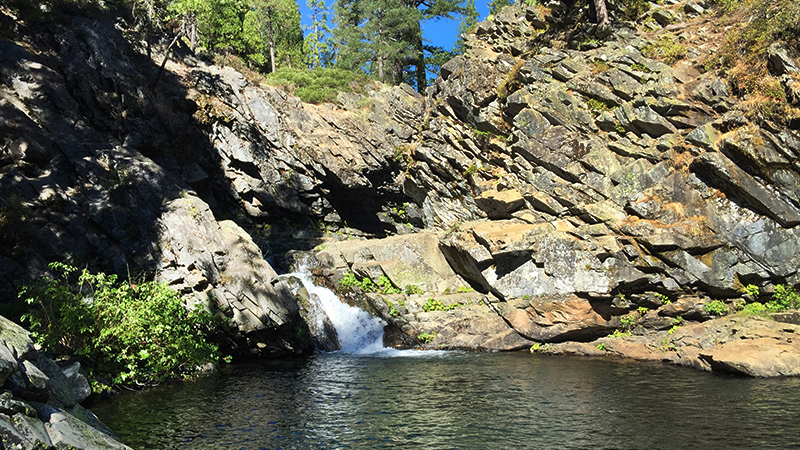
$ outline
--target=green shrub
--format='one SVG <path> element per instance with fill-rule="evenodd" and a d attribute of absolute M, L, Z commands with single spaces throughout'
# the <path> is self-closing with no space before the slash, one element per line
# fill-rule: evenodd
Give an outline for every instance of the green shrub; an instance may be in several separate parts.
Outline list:
<path fill-rule="evenodd" d="M 711 314 L 720 316 L 728 313 L 728 307 L 723 301 L 719 300 L 713 300 L 713 301 L 705 303 L 704 307 L 707 312 Z"/>
<path fill-rule="evenodd" d="M 317 68 L 312 70 L 285 68 L 278 69 L 265 77 L 266 83 L 284 87 L 291 91 L 304 102 L 315 103 L 336 102 L 339 92 L 347 92 L 366 93 L 365 86 L 372 81 L 365 75 L 340 69 L 328 68 Z"/>
<path fill-rule="evenodd" d="M 436 336 L 435 333 L 426 332 L 417 336 L 417 338 L 420 342 L 425 343 L 429 343 L 434 340 Z"/>
<path fill-rule="evenodd" d="M 425 293 L 418 286 L 414 285 L 406 285 L 403 292 L 407 295 L 411 295 L 415 294 L 419 295 Z"/>
<path fill-rule="evenodd" d="M 774 293 L 772 297 L 773 299 L 765 304 L 765 307 L 768 312 L 780 312 L 789 309 L 793 309 L 800 308 L 800 295 L 793 287 L 785 285 L 776 285 Z"/>
<path fill-rule="evenodd" d="M 380 276 L 377 282 L 378 287 L 380 291 L 385 294 L 397 294 L 403 292 L 398 288 L 394 287 L 389 279 L 385 276 Z"/>
<path fill-rule="evenodd" d="M 163 284 L 152 282 L 139 283 L 119 282 L 115 275 L 95 274 L 61 263 L 51 263 L 50 268 L 61 275 L 56 279 L 45 277 L 35 284 L 21 288 L 20 297 L 34 306 L 23 318 L 29 322 L 33 338 L 45 348 L 55 352 L 57 356 L 74 355 L 84 360 L 92 374 L 105 376 L 115 384 L 151 384 L 177 377 L 190 378 L 196 375 L 202 366 L 217 362 L 220 356 L 217 346 L 207 341 L 207 333 L 213 324 L 212 315 L 201 307 L 188 311 L 178 293 Z"/>
<path fill-rule="evenodd" d="M 339 281 L 340 287 L 345 288 L 357 288 L 363 291 L 368 292 L 374 292 L 376 288 L 375 289 L 375 285 L 370 278 L 366 277 L 362 280 L 358 280 L 355 274 L 351 271 L 348 271 Z"/>
<path fill-rule="evenodd" d="M 615 108 L 609 107 L 605 102 L 598 100 L 594 99 L 590 99 L 587 101 L 587 105 L 590 111 L 592 111 L 596 116 L 603 112 L 612 110 Z"/>
<path fill-rule="evenodd" d="M 626 330 L 629 330 L 635 326 L 636 320 L 635 316 L 633 315 L 627 315 L 620 318 L 621 322 L 622 328 Z"/>
<path fill-rule="evenodd" d="M 765 305 L 761 303 L 756 302 L 745 305 L 739 314 L 746 315 L 766 316 L 767 311 Z"/>

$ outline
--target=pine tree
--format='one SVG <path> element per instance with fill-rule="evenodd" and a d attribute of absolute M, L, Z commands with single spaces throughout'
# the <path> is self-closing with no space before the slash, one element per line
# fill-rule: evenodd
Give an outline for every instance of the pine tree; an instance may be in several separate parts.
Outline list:
<path fill-rule="evenodd" d="M 307 0 L 307 6 L 310 12 L 310 16 L 312 24 L 303 28 L 310 32 L 305 36 L 304 49 L 305 61 L 308 67 L 312 69 L 320 67 L 327 67 L 331 65 L 334 58 L 334 51 L 331 39 L 332 32 L 328 24 L 328 15 L 329 11 L 326 6 L 324 0 Z"/>
<path fill-rule="evenodd" d="M 493 16 L 499 14 L 502 9 L 506 6 L 511 5 L 512 1 L 510 0 L 491 0 L 488 5 L 489 9 L 489 15 Z"/>
<path fill-rule="evenodd" d="M 300 14 L 296 3 L 292 0 L 250 0 L 250 10 L 246 13 L 243 25 L 243 29 L 250 47 L 255 49 L 263 55 L 259 60 L 269 63 L 269 72 L 274 72 L 279 67 L 300 67 L 302 59 L 303 37 L 300 25 Z M 256 60 L 256 56 L 251 58 Z"/>
<path fill-rule="evenodd" d="M 431 1 L 415 0 L 338 0 L 336 8 L 337 27 L 335 34 L 338 47 L 337 58 L 337 66 L 351 70 L 363 70 L 375 76 L 396 83 L 406 80 L 415 85 L 418 91 L 423 92 L 427 86 L 426 68 L 430 59 L 425 55 L 441 55 L 443 50 L 424 45 L 420 21 L 427 19 L 452 18 L 454 14 L 462 14 L 466 8 L 462 6 L 463 0 L 435 0 Z"/>
<path fill-rule="evenodd" d="M 458 37 L 454 45 L 452 52 L 454 54 L 463 54 L 465 50 L 463 35 L 465 34 L 478 23 L 480 17 L 475 6 L 475 0 L 467 0 L 457 29 Z"/>

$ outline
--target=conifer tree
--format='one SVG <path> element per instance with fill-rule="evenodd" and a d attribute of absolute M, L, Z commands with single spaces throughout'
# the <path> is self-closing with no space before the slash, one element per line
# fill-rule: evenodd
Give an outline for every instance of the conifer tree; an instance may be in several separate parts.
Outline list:
<path fill-rule="evenodd" d="M 454 45 L 452 52 L 454 54 L 461 54 L 465 52 L 463 35 L 467 33 L 478 21 L 480 17 L 475 6 L 475 0 L 467 0 L 464 8 L 464 12 L 462 15 L 457 29 L 458 37 Z"/>
<path fill-rule="evenodd" d="M 304 26 L 304 29 L 309 32 L 305 37 L 304 46 L 305 61 L 308 67 L 312 69 L 320 67 L 327 67 L 332 64 L 334 56 L 334 51 L 331 39 L 331 30 L 328 24 L 328 17 L 329 11 L 324 0 L 307 0 L 307 6 L 310 12 L 311 26 Z"/>

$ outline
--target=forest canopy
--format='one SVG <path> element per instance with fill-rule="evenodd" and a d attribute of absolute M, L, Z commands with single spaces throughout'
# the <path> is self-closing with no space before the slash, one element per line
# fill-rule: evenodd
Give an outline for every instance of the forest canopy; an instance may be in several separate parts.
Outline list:
<path fill-rule="evenodd" d="M 225 55 L 227 62 L 233 57 L 250 69 L 263 74 L 275 73 L 280 69 L 336 69 L 365 74 L 369 78 L 393 84 L 407 82 L 421 92 L 428 86 L 430 72 L 438 72 L 438 67 L 460 49 L 447 49 L 426 44 L 422 36 L 422 21 L 445 18 L 461 20 L 460 33 L 477 21 L 474 2 L 462 0 L 331 0 L 307 0 L 310 25 L 302 25 L 299 4 L 292 0 L 0 0 L 0 4 L 10 8 L 21 20 L 40 21 L 78 9 L 89 10 L 125 9 L 137 29 L 152 36 L 178 34 L 194 52 Z"/>

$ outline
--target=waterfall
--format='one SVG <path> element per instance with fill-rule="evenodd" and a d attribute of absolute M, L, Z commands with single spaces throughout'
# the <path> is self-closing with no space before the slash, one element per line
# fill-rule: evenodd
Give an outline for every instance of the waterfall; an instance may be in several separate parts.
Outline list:
<path fill-rule="evenodd" d="M 383 346 L 383 329 L 386 324 L 383 320 L 372 316 L 365 311 L 342 302 L 332 290 L 313 284 L 312 275 L 307 267 L 301 266 L 296 272 L 283 276 L 287 278 L 294 278 L 299 281 L 308 293 L 310 304 L 306 316 L 311 330 L 319 342 L 331 340 L 330 333 L 325 332 L 327 318 L 335 329 L 340 347 L 339 352 L 353 354 L 371 354 L 391 352 L 396 350 Z"/>

